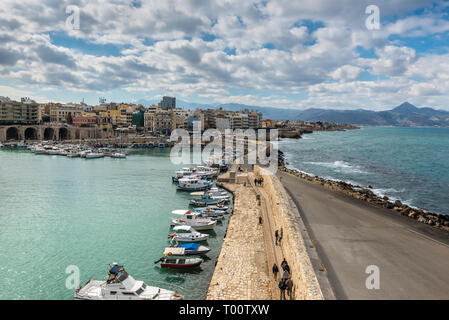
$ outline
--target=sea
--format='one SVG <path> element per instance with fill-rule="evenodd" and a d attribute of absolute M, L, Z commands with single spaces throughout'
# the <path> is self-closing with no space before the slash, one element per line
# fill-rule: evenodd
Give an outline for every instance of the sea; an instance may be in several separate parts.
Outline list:
<path fill-rule="evenodd" d="M 279 143 L 279 149 L 285 153 L 289 168 L 296 169 L 314 176 L 343 181 L 362 186 L 372 186 L 372 191 L 381 196 L 385 195 L 394 200 L 399 200 L 413 207 L 420 208 L 439 214 L 449 214 L 449 128 L 423 127 L 363 127 L 358 130 L 315 132 L 311 134 L 304 134 L 302 139 L 282 139 Z"/>
<path fill-rule="evenodd" d="M 1 148 L 0 155 L 0 299 L 72 299 L 75 292 L 73 285 L 76 281 L 73 271 L 79 269 L 79 282 L 83 283 L 90 279 L 103 280 L 107 278 L 108 264 L 115 262 L 123 264 L 128 273 L 138 280 L 144 280 L 147 284 L 180 291 L 188 299 L 205 299 L 226 230 L 228 217 L 211 231 L 209 240 L 203 244 L 211 248 L 201 267 L 187 271 L 165 270 L 155 263 L 163 254 L 164 248 L 169 246 L 170 220 L 172 210 L 188 208 L 188 203 L 192 196 L 187 192 L 177 191 L 171 179 L 176 169 L 187 166 L 170 162 L 170 148 L 134 151 L 125 159 L 113 159 L 109 158 L 93 159 L 70 158 L 59 156 L 37 155 L 25 150 Z"/>

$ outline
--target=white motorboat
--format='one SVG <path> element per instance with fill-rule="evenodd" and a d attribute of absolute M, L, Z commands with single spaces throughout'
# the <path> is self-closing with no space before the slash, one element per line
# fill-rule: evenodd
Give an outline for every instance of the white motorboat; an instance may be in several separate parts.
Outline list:
<path fill-rule="evenodd" d="M 92 152 L 90 152 L 86 154 L 85 158 L 88 159 L 103 158 L 104 156 L 104 154 L 102 153 Z"/>
<path fill-rule="evenodd" d="M 142 281 L 137 281 L 126 272 L 123 266 L 113 263 L 108 272 L 109 276 L 108 281 L 90 280 L 81 286 L 77 288 L 74 299 L 81 300 L 179 300 L 183 299 L 183 296 L 176 292 L 152 286 L 148 286 Z"/>
<path fill-rule="evenodd" d="M 74 150 L 71 150 L 67 152 L 67 157 L 72 158 L 76 157 L 80 157 L 80 153 Z"/>
<path fill-rule="evenodd" d="M 167 249 L 171 249 L 175 248 L 178 249 L 182 249 L 179 254 L 184 255 L 204 255 L 208 253 L 211 249 L 205 246 L 198 243 L 187 243 L 179 244 L 181 243 L 177 243 L 172 245 L 164 251 L 164 255 L 168 255 L 168 253 Z"/>
<path fill-rule="evenodd" d="M 180 226 L 176 226 L 172 229 L 176 232 L 169 235 L 169 237 L 173 240 L 171 241 L 184 242 L 198 242 L 205 241 L 208 239 L 209 235 L 200 233 L 191 227 L 187 225 L 184 225 Z"/>
<path fill-rule="evenodd" d="M 171 226 L 181 226 L 186 225 L 191 227 L 196 230 L 209 230 L 213 229 L 216 225 L 217 221 L 206 217 L 201 216 L 201 214 L 197 212 L 192 212 L 189 210 L 174 210 L 171 214 L 182 215 L 182 218 L 177 219 L 173 218 L 171 220 Z"/>
<path fill-rule="evenodd" d="M 181 178 L 185 176 L 191 175 L 195 172 L 195 168 L 183 168 L 181 169 L 176 171 L 175 173 L 177 177 L 177 178 Z"/>
<path fill-rule="evenodd" d="M 204 190 L 209 188 L 213 186 L 213 182 L 212 182 L 195 177 L 189 177 L 187 178 L 182 178 L 178 180 L 178 184 L 177 189 L 180 190 L 193 191 Z"/>
<path fill-rule="evenodd" d="M 126 154 L 118 152 L 113 153 L 111 154 L 111 158 L 115 158 L 119 159 L 126 158 Z"/>

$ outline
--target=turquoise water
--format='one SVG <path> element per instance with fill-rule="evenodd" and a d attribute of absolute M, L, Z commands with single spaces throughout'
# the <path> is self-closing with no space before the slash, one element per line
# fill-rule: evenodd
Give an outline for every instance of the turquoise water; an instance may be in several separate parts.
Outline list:
<path fill-rule="evenodd" d="M 161 270 L 160 266 L 153 263 L 162 256 L 164 248 L 169 245 L 167 237 L 170 231 L 171 210 L 187 208 L 190 195 L 176 190 L 170 181 L 175 169 L 184 166 L 171 164 L 169 157 L 169 149 L 162 150 L 156 149 L 134 153 L 126 159 L 115 159 L 107 158 L 90 160 L 43 155 L 35 155 L 27 151 L 16 151 L 0 149 L 0 279 L 0 299 L 71 299 L 75 291 L 65 288 L 67 265 L 79 266 L 81 283 L 91 278 L 105 279 L 107 264 L 115 261 L 124 264 L 128 272 L 135 278 L 151 284 L 173 289 L 177 288 L 189 299 L 201 299 L 205 297 L 226 228 L 227 222 L 217 225 L 206 244 L 212 249 L 207 260 L 195 271 Z"/>
<path fill-rule="evenodd" d="M 290 166 L 313 175 L 345 181 L 366 186 L 371 185 L 376 193 L 380 195 L 386 195 L 393 199 L 398 199 L 412 206 L 423 208 L 438 213 L 449 214 L 449 128 L 404 128 L 382 127 L 365 127 L 360 130 L 356 130 L 341 132 L 318 132 L 308 135 L 304 135 L 304 140 L 286 139 L 280 141 L 279 147 L 285 154 Z"/>

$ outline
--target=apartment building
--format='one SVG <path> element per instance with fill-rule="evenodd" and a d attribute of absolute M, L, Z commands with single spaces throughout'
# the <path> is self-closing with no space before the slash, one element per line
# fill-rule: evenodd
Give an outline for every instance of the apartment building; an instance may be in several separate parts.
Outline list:
<path fill-rule="evenodd" d="M 33 101 L 28 98 L 22 98 L 21 102 L 9 100 L 9 98 L 3 98 L 0 103 L 0 124 L 37 124 L 40 122 L 39 115 L 39 104 Z"/>

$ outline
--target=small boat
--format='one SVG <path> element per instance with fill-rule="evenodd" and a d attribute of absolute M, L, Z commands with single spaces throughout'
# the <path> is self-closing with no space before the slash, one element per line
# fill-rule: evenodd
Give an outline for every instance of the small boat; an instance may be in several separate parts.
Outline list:
<path fill-rule="evenodd" d="M 70 150 L 67 154 L 67 157 L 71 158 L 80 157 L 80 153 L 74 150 Z"/>
<path fill-rule="evenodd" d="M 77 300 L 180 300 L 184 298 L 176 291 L 172 291 L 152 286 L 148 286 L 142 281 L 137 281 L 125 271 L 124 267 L 114 262 L 110 267 L 108 273 L 109 276 L 107 281 L 94 280 L 90 280 L 77 288 L 74 297 Z"/>
<path fill-rule="evenodd" d="M 176 232 L 174 233 L 169 235 L 169 238 L 172 238 L 172 241 L 183 242 L 198 242 L 205 241 L 208 239 L 209 235 L 200 233 L 191 227 L 187 225 L 183 225 L 181 226 L 176 226 L 172 229 Z"/>
<path fill-rule="evenodd" d="M 180 248 L 184 249 L 184 255 L 204 255 L 208 253 L 211 249 L 205 246 L 201 245 L 197 243 L 178 243 L 174 245 L 169 246 L 171 247 L 169 248 Z"/>
<path fill-rule="evenodd" d="M 200 190 L 204 190 L 209 188 L 212 187 L 213 183 L 209 181 L 203 180 L 199 178 L 195 177 L 189 178 L 191 177 L 187 178 L 184 178 L 178 179 L 178 183 L 177 190 L 195 191 Z"/>
<path fill-rule="evenodd" d="M 103 158 L 104 156 L 104 154 L 102 153 L 90 152 L 86 154 L 85 157 L 87 159 Z"/>
<path fill-rule="evenodd" d="M 111 158 L 115 158 L 119 159 L 126 158 L 126 154 L 118 152 L 113 153 L 111 154 Z"/>
<path fill-rule="evenodd" d="M 206 207 L 212 205 L 221 205 L 225 203 L 225 200 L 223 199 L 218 199 L 212 198 L 208 195 L 207 194 L 198 199 L 194 199 L 190 200 L 190 205 L 195 206 L 202 207 Z"/>
<path fill-rule="evenodd" d="M 194 211 L 201 213 L 208 214 L 223 215 L 229 212 L 226 211 L 228 210 L 223 210 L 215 209 L 208 207 L 199 207 L 194 209 L 196 210 Z"/>
<path fill-rule="evenodd" d="M 181 248 L 168 248 L 165 250 L 169 249 L 167 253 L 161 258 L 157 261 L 155 261 L 155 264 L 161 262 L 161 267 L 172 268 L 189 268 L 198 267 L 203 261 L 203 259 L 196 257 L 187 257 L 184 255 L 177 254 L 185 249 Z"/>
<path fill-rule="evenodd" d="M 202 217 L 200 213 L 194 212 L 189 211 L 191 210 L 174 210 L 171 214 L 182 215 L 183 217 L 179 219 L 171 219 L 171 226 L 179 226 L 186 225 L 191 227 L 196 230 L 209 230 L 213 229 L 216 225 L 216 221 L 213 220 L 207 217 Z"/>

